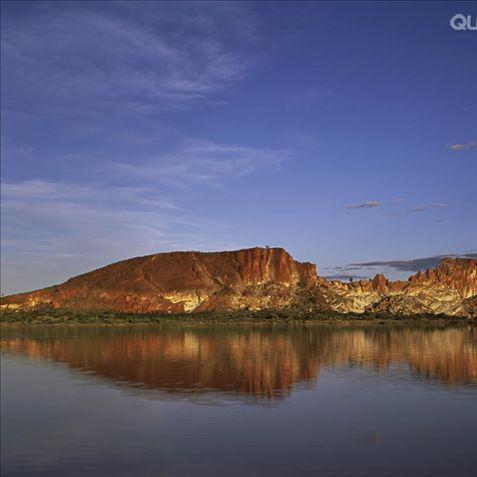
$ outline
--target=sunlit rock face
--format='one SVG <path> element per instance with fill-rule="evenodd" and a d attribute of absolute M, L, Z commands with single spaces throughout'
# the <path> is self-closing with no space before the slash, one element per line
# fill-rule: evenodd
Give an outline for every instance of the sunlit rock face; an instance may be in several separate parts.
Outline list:
<path fill-rule="evenodd" d="M 406 281 L 390 281 L 380 274 L 373 279 L 346 283 L 339 281 L 328 281 L 317 276 L 315 264 L 297 262 L 282 248 L 257 248 L 236 251 L 207 253 L 195 252 L 177 252 L 156 254 L 122 261 L 71 279 L 60 285 L 28 293 L 10 296 L 2 299 L 2 306 L 14 309 L 27 309 L 45 305 L 57 308 L 68 308 L 74 310 L 108 310 L 136 313 L 164 312 L 168 313 L 197 312 L 209 310 L 272 309 L 299 307 L 309 312 L 328 311 L 343 313 L 377 312 L 404 315 L 423 313 L 477 317 L 475 298 L 477 294 L 477 261 L 472 259 L 444 259 L 436 269 L 419 272 Z"/>
<path fill-rule="evenodd" d="M 256 309 L 282 307 L 294 304 L 297 300 L 297 293 L 310 288 L 317 280 L 315 264 L 297 262 L 282 248 L 253 248 L 235 251 L 211 253 L 187 252 L 163 253 L 122 261 L 71 279 L 60 285 L 34 292 L 7 297 L 3 303 L 10 307 L 29 308 L 44 304 L 59 308 L 66 307 L 79 310 L 107 309 L 119 311 L 144 313 L 151 312 L 183 312 L 225 308 L 239 309 L 246 308 Z"/>
<path fill-rule="evenodd" d="M 458 258 L 455 259 L 445 258 L 437 268 L 428 270 L 423 273 L 419 272 L 410 279 L 410 286 L 418 288 L 423 287 L 444 286 L 455 291 L 461 298 L 471 298 L 477 294 L 477 261 L 472 259 Z"/>
<path fill-rule="evenodd" d="M 331 309 L 336 311 L 361 313 L 366 312 L 378 312 L 403 315 L 409 315 L 421 313 L 442 314 L 453 316 L 462 316 L 477 317 L 476 310 L 472 300 L 477 294 L 477 261 L 472 259 L 453 259 L 445 258 L 437 268 L 415 274 L 407 281 L 388 282 L 383 275 L 378 275 L 372 280 L 364 280 L 351 283 L 345 283 L 336 281 L 324 283 L 323 292 Z"/>

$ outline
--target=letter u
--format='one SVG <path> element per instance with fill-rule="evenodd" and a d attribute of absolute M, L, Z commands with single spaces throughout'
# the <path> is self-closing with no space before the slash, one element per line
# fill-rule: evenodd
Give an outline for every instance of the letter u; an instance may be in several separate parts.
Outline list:
<path fill-rule="evenodd" d="M 477 16 L 472 19 L 472 17 L 473 16 L 469 15 L 467 17 L 467 29 L 476 31 L 477 29 Z M 473 19 L 473 23 L 472 25 L 472 21 Z"/>

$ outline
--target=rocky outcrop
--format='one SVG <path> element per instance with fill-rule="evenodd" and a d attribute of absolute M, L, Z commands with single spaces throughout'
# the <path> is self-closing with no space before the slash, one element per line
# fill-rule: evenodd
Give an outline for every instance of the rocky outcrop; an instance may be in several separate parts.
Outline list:
<path fill-rule="evenodd" d="M 299 307 L 308 311 L 333 311 L 343 313 L 377 312 L 404 315 L 424 313 L 477 317 L 477 259 L 444 259 L 436 269 L 419 272 L 406 281 L 390 281 L 380 274 L 373 279 L 346 283 L 339 281 L 328 281 L 317 276 L 315 264 L 297 262 L 282 248 L 256 248 L 236 251 L 207 253 L 195 252 L 181 252 L 163 253 L 122 261 L 70 279 L 63 284 L 32 292 L 4 297 L 2 307 L 13 309 L 29 309 L 41 306 L 79 310 L 108 310 L 137 313 L 163 312 L 168 313 L 229 309 L 277 309 L 289 307 Z"/>
<path fill-rule="evenodd" d="M 282 248 L 258 248 L 212 253 L 190 252 L 163 253 L 121 261 L 70 279 L 63 284 L 34 292 L 6 297 L 2 305 L 12 308 L 30 308 L 40 305 L 81 310 L 104 309 L 128 312 L 146 313 L 151 312 L 183 312 L 225 308 L 241 309 L 246 308 L 258 309 L 263 308 L 283 307 L 294 304 L 298 293 L 313 286 L 317 280 L 316 265 L 297 262 Z"/>
<path fill-rule="evenodd" d="M 444 286 L 455 291 L 461 298 L 471 298 L 477 294 L 477 261 L 473 259 L 461 258 L 444 258 L 436 269 L 430 269 L 424 272 L 419 272 L 410 278 L 410 286 L 417 288 L 427 288 L 437 286 Z"/>
<path fill-rule="evenodd" d="M 398 281 L 390 282 L 382 275 L 378 275 L 372 280 L 363 280 L 351 283 L 337 282 L 336 281 L 325 283 L 323 292 L 327 297 L 330 309 L 337 311 L 358 313 L 371 312 L 378 312 L 403 315 L 410 315 L 422 313 L 477 317 L 476 311 L 472 301 L 477 294 L 477 261 L 473 259 L 456 259 L 444 258 L 437 268 L 417 273 L 405 281 Z"/>

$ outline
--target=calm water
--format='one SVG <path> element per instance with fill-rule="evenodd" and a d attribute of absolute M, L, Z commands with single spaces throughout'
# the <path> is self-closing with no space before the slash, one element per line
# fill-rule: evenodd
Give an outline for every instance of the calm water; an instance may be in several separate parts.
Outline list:
<path fill-rule="evenodd" d="M 298 327 L 241 327 L 211 326 L 158 329 L 150 327 L 19 327 L 2 329 L 2 476 L 38 475 L 59 476 L 391 476 L 477 476 L 477 327 L 467 326 L 336 326 L 315 325 Z"/>

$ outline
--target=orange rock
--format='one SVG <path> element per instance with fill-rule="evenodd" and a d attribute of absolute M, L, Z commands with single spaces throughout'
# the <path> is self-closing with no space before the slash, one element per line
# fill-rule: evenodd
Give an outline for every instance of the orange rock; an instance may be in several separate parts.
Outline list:
<path fill-rule="evenodd" d="M 182 312 L 196 309 L 205 310 L 222 306 L 229 308 L 254 307 L 254 296 L 247 297 L 246 291 L 255 288 L 277 285 L 280 290 L 261 290 L 263 296 L 256 296 L 257 305 L 266 304 L 270 306 L 286 304 L 287 299 L 276 297 L 277 304 L 268 299 L 268 294 L 277 295 L 281 291 L 289 290 L 291 294 L 298 290 L 309 288 L 317 281 L 316 265 L 297 262 L 282 248 L 256 248 L 244 250 L 208 253 L 198 252 L 180 252 L 162 253 L 121 261 L 70 279 L 61 285 L 24 294 L 13 295 L 2 300 L 4 305 L 19 305 L 22 309 L 42 305 L 49 305 L 55 308 L 67 308 L 80 310 L 107 309 L 128 312 Z"/>
<path fill-rule="evenodd" d="M 209 253 L 197 252 L 180 252 L 162 253 L 121 261 L 70 279 L 60 285 L 3 298 L 2 307 L 14 309 L 27 309 L 43 306 L 76 310 L 112 310 L 121 312 L 140 313 L 162 312 L 171 313 L 227 309 L 276 309 L 296 306 L 309 311 L 332 311 L 361 313 L 367 311 L 376 311 L 393 314 L 440 313 L 451 315 L 473 316 L 477 313 L 473 298 L 477 293 L 477 259 L 444 259 L 436 269 L 419 272 L 406 281 L 390 282 L 380 273 L 371 280 L 362 280 L 351 283 L 328 281 L 317 276 L 315 264 L 297 262 L 282 248 L 256 248 Z"/>

